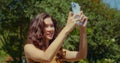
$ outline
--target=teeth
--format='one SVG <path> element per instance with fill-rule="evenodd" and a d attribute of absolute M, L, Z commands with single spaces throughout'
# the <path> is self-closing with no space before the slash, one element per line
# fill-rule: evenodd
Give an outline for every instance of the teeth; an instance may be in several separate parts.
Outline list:
<path fill-rule="evenodd" d="M 48 36 L 52 36 L 52 34 L 47 34 Z"/>

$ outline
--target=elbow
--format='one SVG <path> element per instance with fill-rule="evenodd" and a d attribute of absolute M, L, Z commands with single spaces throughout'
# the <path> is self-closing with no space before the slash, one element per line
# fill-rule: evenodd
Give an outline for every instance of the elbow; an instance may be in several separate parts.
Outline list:
<path fill-rule="evenodd" d="M 86 59 L 87 57 L 87 53 L 85 53 L 77 56 L 77 60 Z"/>
<path fill-rule="evenodd" d="M 86 59 L 86 56 L 79 56 L 81 57 L 77 57 L 76 60 L 76 61 L 80 61 L 81 60 Z"/>
<path fill-rule="evenodd" d="M 83 56 L 82 55 L 82 59 L 86 59 L 87 57 L 87 55 Z"/>
<path fill-rule="evenodd" d="M 85 51 L 82 51 L 78 53 L 78 58 L 81 59 L 86 59 L 87 57 L 87 50 L 83 50 Z"/>
<path fill-rule="evenodd" d="M 87 59 L 86 58 L 85 56 L 81 57 L 77 57 L 77 59 L 78 61 L 83 59 Z"/>
<path fill-rule="evenodd" d="M 86 59 L 87 57 L 87 53 L 86 53 L 82 55 L 82 59 Z"/>

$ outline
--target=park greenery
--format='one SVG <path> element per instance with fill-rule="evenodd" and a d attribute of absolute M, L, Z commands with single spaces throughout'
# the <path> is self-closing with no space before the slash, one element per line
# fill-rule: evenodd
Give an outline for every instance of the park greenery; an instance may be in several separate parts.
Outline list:
<path fill-rule="evenodd" d="M 119 51 L 120 45 L 120 28 L 119 30 L 120 24 L 120 11 L 113 9 L 112 9 L 107 5 L 102 2 L 102 0 L 0 0 L 0 42 L 0 61 L 3 60 L 4 56 L 8 55 L 12 57 L 13 59 L 12 63 L 22 63 L 22 58 L 23 60 L 24 54 L 23 47 L 25 43 L 27 32 L 29 24 L 37 13 L 43 12 L 47 12 L 48 13 L 57 21 L 60 28 L 58 29 L 62 29 L 65 25 L 68 14 L 71 8 L 70 5 L 70 3 L 74 1 L 75 2 L 79 3 L 79 4 L 81 7 L 81 9 L 85 14 L 89 18 L 87 28 L 87 35 L 88 49 L 88 53 L 87 58 L 77 62 L 70 62 L 73 63 L 119 63 L 120 61 L 120 49 Z M 71 50 L 78 50 L 79 36 L 79 31 L 77 26 L 70 34 L 66 39 L 64 43 L 63 48 L 65 48 Z M 66 63 L 68 63 L 67 61 Z"/>

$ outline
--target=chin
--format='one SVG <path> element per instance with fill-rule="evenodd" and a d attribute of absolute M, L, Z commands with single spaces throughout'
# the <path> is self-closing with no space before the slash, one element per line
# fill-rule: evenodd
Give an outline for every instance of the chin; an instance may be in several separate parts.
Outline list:
<path fill-rule="evenodd" d="M 52 37 L 47 37 L 47 39 L 52 40 L 54 38 Z"/>

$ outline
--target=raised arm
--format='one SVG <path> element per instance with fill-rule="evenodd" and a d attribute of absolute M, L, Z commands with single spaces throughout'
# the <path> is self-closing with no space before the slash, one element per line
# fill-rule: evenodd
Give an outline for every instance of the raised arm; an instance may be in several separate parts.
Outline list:
<path fill-rule="evenodd" d="M 32 59 L 32 60 L 37 62 L 46 61 L 48 62 L 52 60 L 55 55 L 56 55 L 58 50 L 59 50 L 63 43 L 65 38 L 66 38 L 70 31 L 71 32 L 75 26 L 76 23 L 73 21 L 72 20 L 72 14 L 70 13 L 69 12 L 68 21 L 66 25 L 58 35 L 56 38 L 48 48 L 44 51 L 37 48 L 32 44 L 26 44 L 24 47 L 25 54 L 28 59 Z"/>
<path fill-rule="evenodd" d="M 80 20 L 84 22 L 84 24 L 78 27 L 80 27 L 80 40 L 79 47 L 79 51 L 71 51 L 64 49 L 65 52 L 66 50 L 66 55 L 64 59 L 63 60 L 73 61 L 77 60 L 77 61 L 81 59 L 85 59 L 87 55 L 87 41 L 86 37 L 87 39 L 86 34 L 86 29 L 87 19 L 89 19 L 85 16 L 84 15 L 81 11 L 81 13 L 80 16 L 81 14 Z"/>

